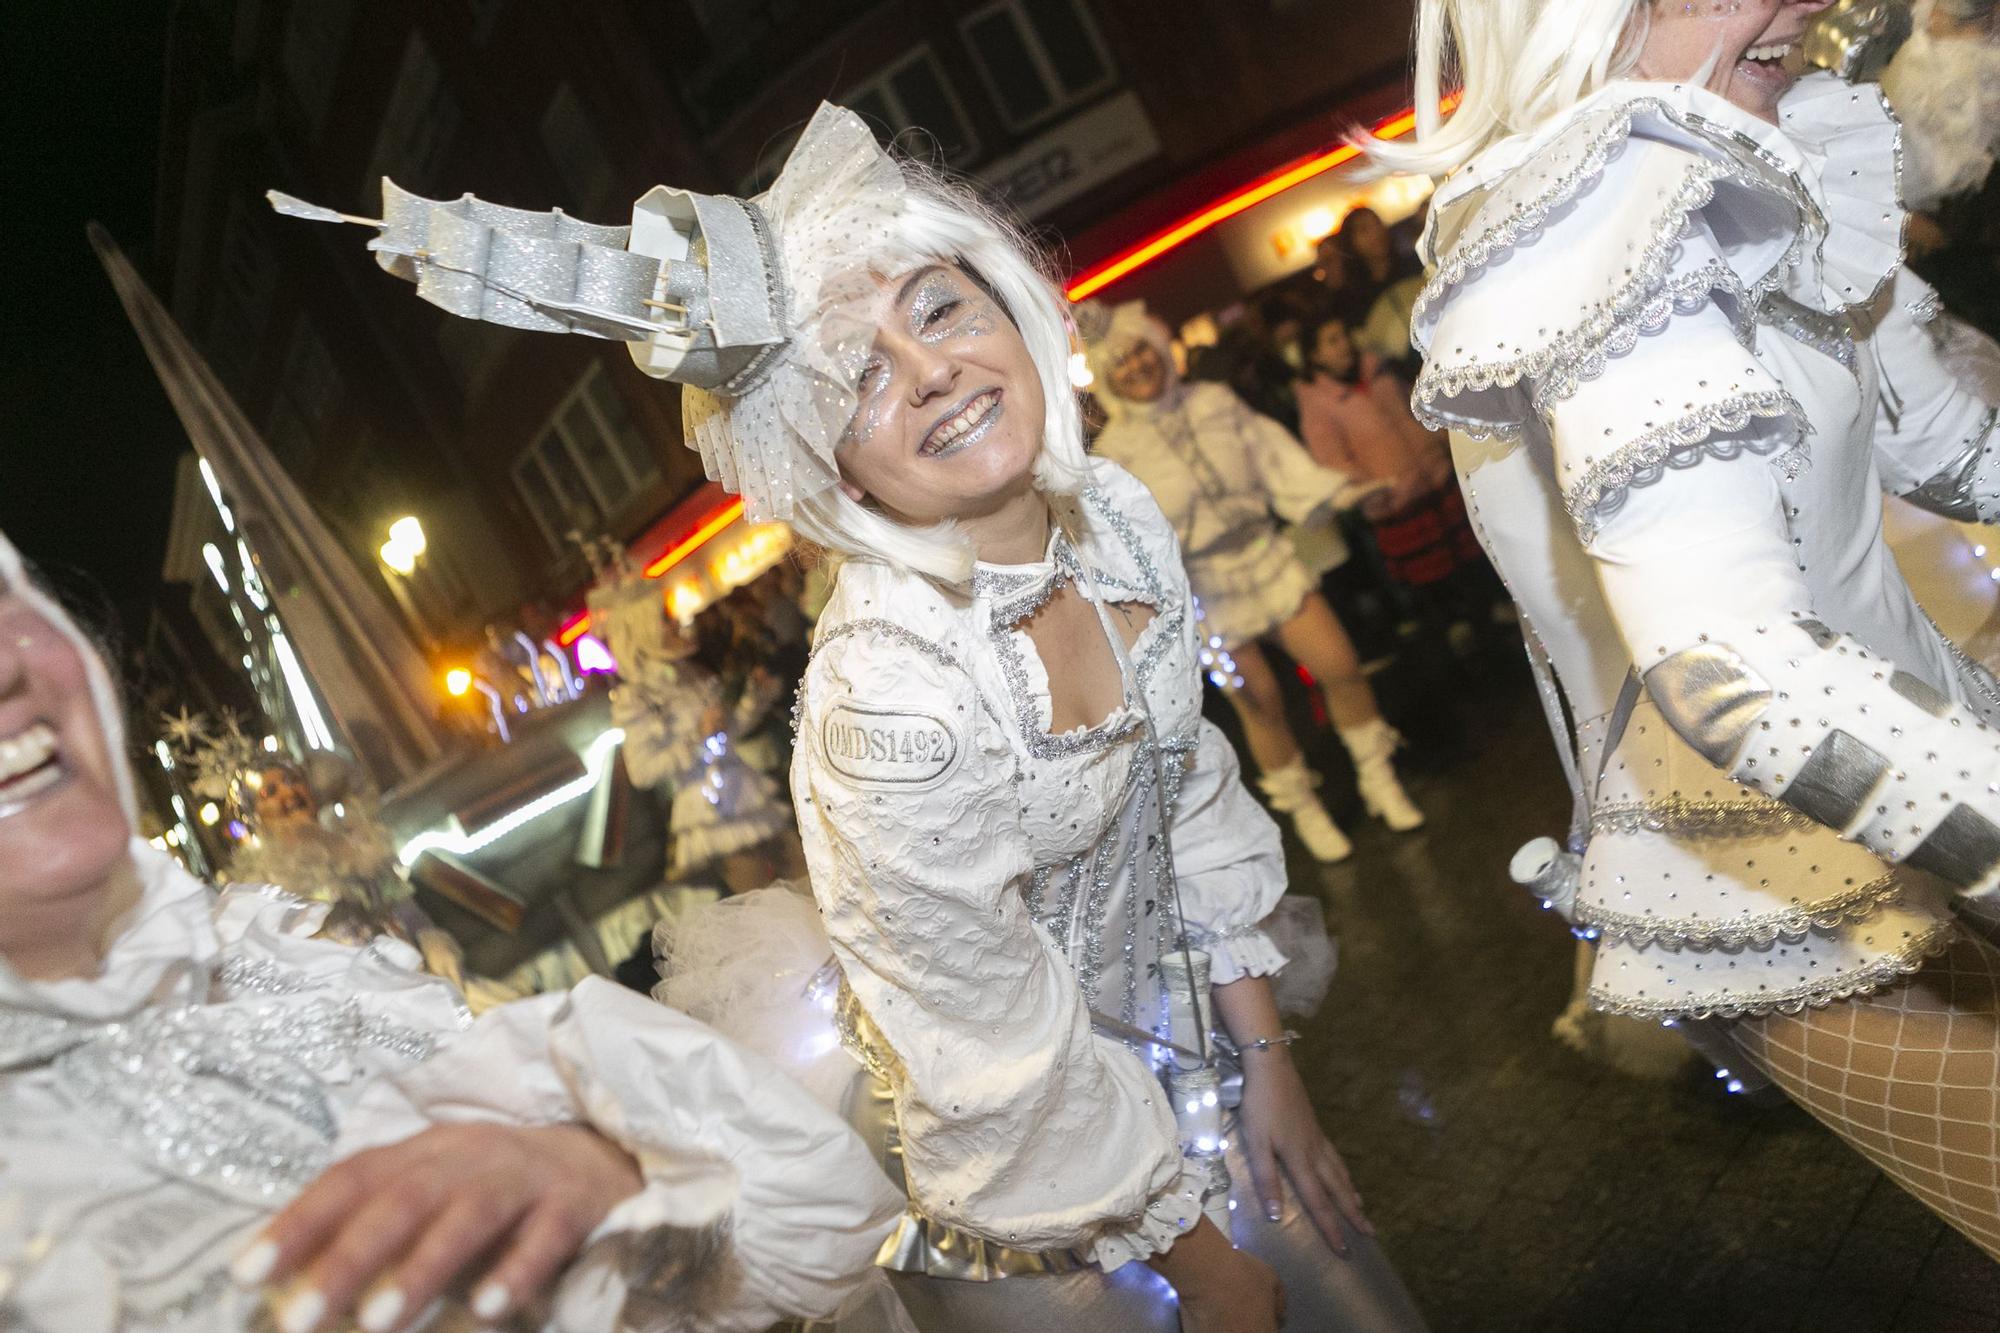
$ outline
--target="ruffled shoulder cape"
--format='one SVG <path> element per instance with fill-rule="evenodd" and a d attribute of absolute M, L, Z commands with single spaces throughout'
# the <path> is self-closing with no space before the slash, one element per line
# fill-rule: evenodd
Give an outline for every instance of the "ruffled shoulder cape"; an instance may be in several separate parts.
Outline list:
<path fill-rule="evenodd" d="M 1648 334 L 1712 304 L 1724 313 L 1744 349 L 1755 348 L 1757 306 L 1767 294 L 1778 293 L 1810 312 L 1837 319 L 1873 301 L 1901 263 L 1904 212 L 1898 200 L 1899 129 L 1879 91 L 1823 74 L 1802 79 L 1781 101 L 1779 125 L 1758 120 L 1705 89 L 1683 84 L 1624 80 L 1602 89 L 1555 122 L 1491 146 L 1438 189 L 1424 246 L 1435 270 L 1414 307 L 1411 333 L 1426 362 L 1411 399 L 1421 421 L 1481 438 L 1517 436 Z M 1749 418 L 1791 418 L 1790 428 L 1747 446 L 1801 467 L 1808 422 L 1775 386 L 1720 382 L 1700 401 L 1664 405 L 1653 434 L 1608 441 L 1604 457 L 1581 456 L 1565 502 L 1581 521 L 1640 471 L 1716 432 L 1741 431 Z"/>

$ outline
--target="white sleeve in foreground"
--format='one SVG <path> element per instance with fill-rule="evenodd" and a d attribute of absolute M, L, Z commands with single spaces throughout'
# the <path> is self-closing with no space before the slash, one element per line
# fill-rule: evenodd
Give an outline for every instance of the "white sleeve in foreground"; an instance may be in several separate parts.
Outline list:
<path fill-rule="evenodd" d="M 585 1123 L 637 1159 L 646 1187 L 607 1216 L 565 1276 L 554 1301 L 549 1327 L 566 1333 L 665 1326 L 748 1333 L 783 1319 L 828 1316 L 866 1275 L 903 1202 L 856 1135 L 773 1067 L 688 1017 L 594 977 L 567 993 L 500 1006 L 429 1063 L 370 1089 L 344 1125 L 339 1155 L 400 1140 L 433 1123 L 480 1120 L 525 1124 Z"/>

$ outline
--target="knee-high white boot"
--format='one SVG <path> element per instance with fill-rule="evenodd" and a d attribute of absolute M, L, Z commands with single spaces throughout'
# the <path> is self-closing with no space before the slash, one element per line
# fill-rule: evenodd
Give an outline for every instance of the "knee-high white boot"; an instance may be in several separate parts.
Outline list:
<path fill-rule="evenodd" d="M 1403 789 L 1391 761 L 1392 754 L 1401 743 L 1402 737 L 1379 717 L 1358 727 L 1340 729 L 1339 734 L 1355 765 L 1358 789 L 1369 812 L 1382 819 L 1390 829 L 1400 832 L 1413 830 L 1423 825 L 1425 817 Z"/>
<path fill-rule="evenodd" d="M 1328 814 L 1315 792 L 1319 777 L 1307 769 L 1302 756 L 1284 767 L 1261 774 L 1258 781 L 1272 808 L 1290 817 L 1301 840 L 1315 859 L 1327 863 L 1342 861 L 1352 853 L 1352 845 Z"/>

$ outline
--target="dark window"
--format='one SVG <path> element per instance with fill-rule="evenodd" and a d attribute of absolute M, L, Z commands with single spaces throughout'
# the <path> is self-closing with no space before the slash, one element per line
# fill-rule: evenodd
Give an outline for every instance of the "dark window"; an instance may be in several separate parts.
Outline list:
<path fill-rule="evenodd" d="M 961 23 L 961 33 L 1004 117 L 1017 130 L 1025 129 L 1097 94 L 1112 82 L 1113 72 L 1107 53 L 1086 16 L 1073 0 L 1001 0 L 969 14 Z"/>

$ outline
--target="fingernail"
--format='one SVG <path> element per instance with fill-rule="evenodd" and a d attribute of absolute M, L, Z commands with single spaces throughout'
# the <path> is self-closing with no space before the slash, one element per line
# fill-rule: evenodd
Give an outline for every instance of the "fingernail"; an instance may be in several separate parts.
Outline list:
<path fill-rule="evenodd" d="M 1274 1223 L 1281 1221 L 1282 1211 L 1281 1207 L 1277 1202 L 1266 1203 L 1264 1211 L 1267 1220 Z"/>
<path fill-rule="evenodd" d="M 365 1302 L 358 1316 L 358 1323 L 365 1333 L 387 1333 L 398 1321 L 406 1306 L 406 1298 L 401 1288 L 389 1287 L 378 1291 Z"/>
<path fill-rule="evenodd" d="M 509 1304 L 510 1296 L 505 1286 L 492 1280 L 481 1286 L 474 1295 L 471 1304 L 472 1313 L 479 1319 L 491 1321 L 503 1314 Z"/>
<path fill-rule="evenodd" d="M 317 1289 L 307 1288 L 285 1303 L 279 1315 L 278 1322 L 281 1333 L 310 1333 L 318 1327 L 326 1311 L 325 1297 Z"/>
<path fill-rule="evenodd" d="M 270 1239 L 260 1238 L 240 1252 L 232 1262 L 229 1270 L 232 1280 L 242 1287 L 254 1287 L 262 1284 L 274 1268 L 279 1256 L 279 1247 Z"/>

